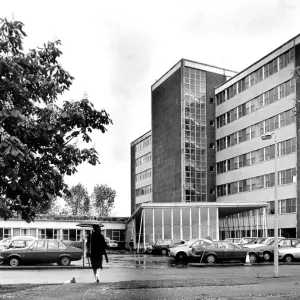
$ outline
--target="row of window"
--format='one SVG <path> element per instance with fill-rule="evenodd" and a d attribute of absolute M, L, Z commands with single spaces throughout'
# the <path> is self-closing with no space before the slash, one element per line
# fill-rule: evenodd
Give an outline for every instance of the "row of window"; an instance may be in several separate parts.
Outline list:
<path fill-rule="evenodd" d="M 288 199 L 278 200 L 278 212 L 279 214 L 296 213 L 296 198 L 292 198 Z M 268 209 L 268 213 L 270 214 L 274 214 L 275 212 L 275 203 L 274 201 L 270 201 L 269 204 L 270 204 L 270 208 Z"/>
<path fill-rule="evenodd" d="M 135 150 L 136 152 L 139 151 L 144 148 L 150 145 L 151 145 L 151 139 L 152 137 L 150 136 L 148 137 L 135 145 Z"/>
<path fill-rule="evenodd" d="M 148 169 L 144 171 L 136 174 L 136 182 L 143 180 L 147 178 L 151 177 L 152 173 L 152 169 Z"/>
<path fill-rule="evenodd" d="M 245 192 L 252 191 L 265 188 L 272 187 L 275 185 L 275 173 L 267 174 L 247 179 L 242 180 L 221 185 L 217 186 L 217 197 L 222 196 L 240 193 Z M 296 168 L 284 170 L 278 172 L 278 185 L 283 185 L 293 183 L 296 175 Z"/>
<path fill-rule="evenodd" d="M 272 89 L 262 94 L 255 98 L 250 100 L 239 106 L 223 114 L 216 118 L 217 128 L 222 127 L 236 120 L 257 110 L 289 95 L 295 92 L 295 79 L 291 79 Z"/>
<path fill-rule="evenodd" d="M 293 108 L 289 110 L 274 116 L 270 118 L 248 127 L 241 130 L 230 135 L 224 137 L 216 141 L 217 151 L 221 151 L 222 150 L 256 137 L 263 135 L 276 129 L 281 128 L 295 122 L 295 109 Z"/>
<path fill-rule="evenodd" d="M 151 152 L 148 153 L 136 159 L 135 163 L 136 167 L 137 167 L 147 162 L 151 161 L 152 157 L 152 156 Z"/>
<path fill-rule="evenodd" d="M 261 162 L 271 159 L 275 158 L 275 145 L 271 145 L 266 147 L 234 157 L 217 163 L 217 174 L 226 172 L 247 166 L 249 166 Z M 278 150 L 277 152 L 277 156 L 281 156 L 289 154 L 296 151 L 296 138 L 293 138 L 277 143 Z"/>
<path fill-rule="evenodd" d="M 152 186 L 150 185 L 149 185 L 136 189 L 135 193 L 136 197 L 148 194 L 152 192 Z"/>
<path fill-rule="evenodd" d="M 294 57 L 295 55 L 294 48 L 291 49 L 282 54 L 271 61 L 250 74 L 246 76 L 237 82 L 233 84 L 226 89 L 216 95 L 216 105 L 219 105 L 245 90 L 267 78 L 273 74 L 284 68 L 291 63 L 294 62 Z"/>

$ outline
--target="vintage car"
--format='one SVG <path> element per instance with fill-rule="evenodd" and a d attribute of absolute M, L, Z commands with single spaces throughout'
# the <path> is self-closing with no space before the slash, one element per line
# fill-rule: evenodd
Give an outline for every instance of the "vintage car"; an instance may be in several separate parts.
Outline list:
<path fill-rule="evenodd" d="M 32 243 L 32 241 L 37 239 L 37 237 L 31 236 L 15 236 L 1 244 L 0 245 L 0 250 L 3 250 L 11 248 L 23 248 L 27 246 Z"/>
<path fill-rule="evenodd" d="M 288 263 L 293 261 L 296 260 L 300 260 L 300 242 L 290 247 L 280 247 L 278 253 L 278 259 Z"/>
<path fill-rule="evenodd" d="M 27 247 L 23 248 L 9 248 L 0 252 L 0 262 L 6 263 L 12 266 L 17 266 L 21 263 L 57 263 L 60 265 L 67 266 L 73 261 L 80 260 L 82 257 L 82 250 L 65 244 L 61 241 L 49 239 L 38 239 L 32 241 Z"/>
<path fill-rule="evenodd" d="M 168 255 L 169 249 L 185 243 L 185 241 L 180 239 L 158 239 L 160 240 L 156 240 L 154 244 L 152 245 L 151 254 L 157 254 Z"/>
<path fill-rule="evenodd" d="M 214 241 L 208 246 L 204 247 L 201 244 L 196 247 L 192 247 L 190 250 L 192 258 L 193 257 L 199 258 L 202 262 L 213 263 L 217 261 L 222 261 L 237 260 L 245 262 L 246 260 L 247 252 L 249 255 L 249 262 L 253 263 L 257 262 L 261 252 L 257 252 L 256 249 L 248 249 L 229 242 L 221 241 Z"/>
<path fill-rule="evenodd" d="M 182 260 L 186 260 L 192 257 L 190 250 L 193 248 L 191 247 L 196 247 L 204 243 L 202 239 L 191 239 L 185 243 L 172 248 L 171 247 L 168 254 L 170 257 L 174 257 L 177 260 L 181 261 Z"/>

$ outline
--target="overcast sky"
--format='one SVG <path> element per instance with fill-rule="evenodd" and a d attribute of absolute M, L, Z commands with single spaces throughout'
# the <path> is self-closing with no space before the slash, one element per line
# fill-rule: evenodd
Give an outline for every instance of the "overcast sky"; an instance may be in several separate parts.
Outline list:
<path fill-rule="evenodd" d="M 117 191 L 114 212 L 116 216 L 130 216 L 130 143 L 151 129 L 151 85 L 182 58 L 188 59 L 236 71 L 242 70 L 299 33 L 300 0 L 259 0 L 205 1 L 201 0 L 137 1 L 126 0 L 114 1 L 88 0 L 82 1 L 72 0 L 48 1 L 2 0 L 0 8 L 0 17 L 22 21 L 27 35 L 25 42 L 26 48 L 34 48 L 50 40 L 61 39 L 63 55 L 60 60 L 63 67 L 75 77 L 72 88 L 59 100 L 81 99 L 86 91 L 89 99 L 97 109 L 106 109 L 114 123 L 105 134 L 99 133 L 93 134 L 93 140 L 100 157 L 101 164 L 97 166 L 83 165 L 75 176 L 65 178 L 71 187 L 79 182 L 86 186 L 91 194 L 95 184 L 106 184 Z"/>

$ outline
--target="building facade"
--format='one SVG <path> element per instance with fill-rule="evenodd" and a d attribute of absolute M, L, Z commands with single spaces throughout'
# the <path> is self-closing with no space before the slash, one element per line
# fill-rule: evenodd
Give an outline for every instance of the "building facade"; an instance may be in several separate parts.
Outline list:
<path fill-rule="evenodd" d="M 299 157 L 297 153 L 299 146 L 298 132 L 299 128 L 299 114 L 296 114 L 296 105 L 299 93 L 299 78 L 295 77 L 295 70 L 300 62 L 300 36 L 297 36 L 264 57 L 216 88 L 216 190 L 218 203 L 247 203 L 253 201 L 269 202 L 266 221 L 269 235 L 274 236 L 274 206 L 275 178 L 277 178 L 277 198 L 279 202 L 279 236 L 294 237 L 300 234 L 300 205 L 297 200 L 299 192 L 299 180 L 298 171 Z M 271 139 L 261 139 L 267 134 L 271 134 Z M 247 225 L 244 232 L 250 231 L 250 225 Z M 246 220 L 249 215 L 243 215 Z"/>
<path fill-rule="evenodd" d="M 152 203 L 152 141 L 151 130 L 131 143 L 131 214 L 143 203 Z"/>
<path fill-rule="evenodd" d="M 104 236 L 117 241 L 121 248 L 125 248 L 125 240 L 126 222 L 128 218 L 116 217 L 109 217 L 95 218 L 80 216 L 58 215 L 52 216 L 44 214 L 37 215 L 34 222 L 28 223 L 22 220 L 20 216 L 15 216 L 8 220 L 9 221 L 0 220 L 0 240 L 4 238 L 10 238 L 16 236 L 34 236 L 40 238 L 46 238 L 62 240 L 81 241 L 86 239 L 91 229 L 78 227 L 76 225 L 83 221 L 92 220 L 98 220 L 102 222 L 104 226 L 101 229 Z"/>
<path fill-rule="evenodd" d="M 200 202 L 215 202 L 215 151 L 214 147 L 215 139 L 214 121 L 215 117 L 214 95 L 214 88 L 231 76 L 235 75 L 235 72 L 195 62 L 182 59 L 156 82 L 151 86 L 152 120 L 152 183 L 153 203 Z"/>

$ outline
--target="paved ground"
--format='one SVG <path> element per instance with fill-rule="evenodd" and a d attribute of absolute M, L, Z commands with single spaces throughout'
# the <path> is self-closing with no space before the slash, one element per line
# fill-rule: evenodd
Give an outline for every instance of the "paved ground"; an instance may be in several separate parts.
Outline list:
<path fill-rule="evenodd" d="M 198 265 L 176 264 L 173 260 L 166 257 L 157 257 L 134 255 L 110 255 L 110 261 L 101 272 L 100 284 L 93 283 L 93 276 L 90 269 L 38 269 L 24 270 L 0 268 L 0 281 L 2 285 L 0 289 L 0 299 L 4 299 L 61 300 L 119 299 L 141 299 L 145 300 L 150 299 L 209 299 L 213 300 L 246 299 L 287 299 L 291 300 L 300 299 L 300 265 L 280 265 L 279 270 L 280 278 L 273 278 L 273 265 L 259 265 L 250 267 L 240 266 L 203 268 Z M 66 280 L 73 277 L 77 278 L 75 284 L 61 284 Z"/>

